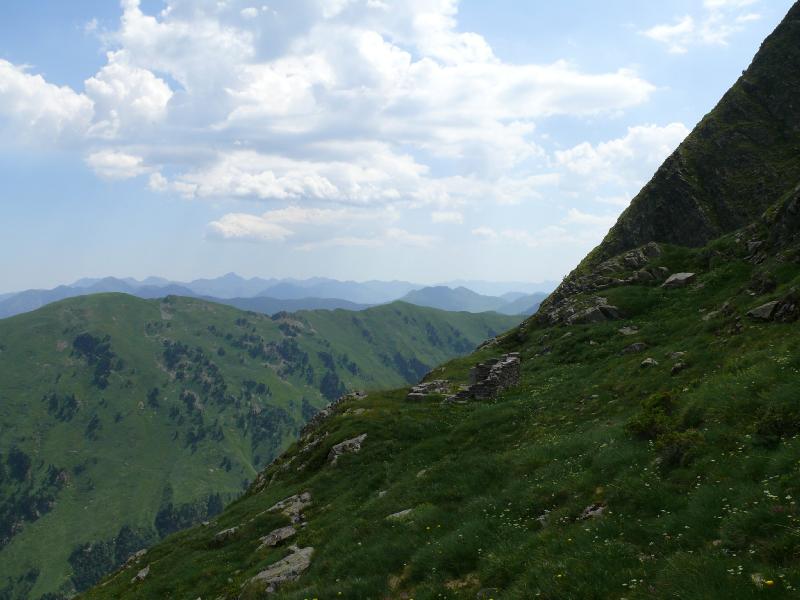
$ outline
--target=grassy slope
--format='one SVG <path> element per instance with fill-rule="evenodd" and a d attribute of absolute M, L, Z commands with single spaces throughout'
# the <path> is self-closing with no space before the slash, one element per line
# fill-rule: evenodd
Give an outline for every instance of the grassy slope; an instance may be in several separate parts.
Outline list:
<path fill-rule="evenodd" d="M 523 384 L 494 401 L 444 407 L 438 402 L 405 404 L 403 391 L 376 393 L 347 405 L 344 410 L 321 426 L 330 435 L 312 453 L 304 470 L 279 468 L 297 453 L 296 444 L 267 473 L 275 482 L 233 503 L 210 527 L 182 531 L 149 551 L 144 560 L 86 594 L 85 598 L 237 598 L 243 582 L 285 553 L 285 548 L 257 553 L 258 538 L 285 522 L 271 512 L 249 520 L 288 495 L 310 489 L 314 499 L 297 544 L 316 548 L 310 570 L 298 582 L 284 586 L 274 598 L 476 598 L 518 599 L 697 598 L 789 598 L 800 588 L 800 539 L 796 498 L 800 497 L 800 408 L 800 339 L 797 324 L 755 323 L 743 318 L 740 333 L 735 318 L 800 282 L 798 264 L 766 264 L 757 268 L 740 258 L 708 259 L 712 254 L 673 248 L 662 260 L 672 270 L 700 271 L 699 285 L 683 290 L 631 285 L 608 290 L 606 296 L 629 316 L 624 323 L 532 329 L 507 336 L 502 346 L 444 365 L 435 375 L 464 379 L 470 363 L 485 355 L 515 349 L 523 352 Z M 324 463 L 330 445 L 365 432 L 369 434 L 360 454 L 344 456 L 334 468 Z M 744 291 L 755 270 L 770 270 L 781 285 L 770 294 L 755 298 Z M 240 537 L 220 549 L 209 542 L 217 530 L 242 525 Z M 608 507 L 605 517 L 580 521 L 581 511 L 596 501 Z M 684 351 L 689 368 L 672 377 L 670 352 Z M 702 320 L 703 314 L 728 301 L 735 313 Z M 622 349 L 637 340 L 650 346 L 643 354 L 621 354 Z M 130 577 L 147 563 L 151 573 L 143 583 L 131 585 Z M 408 520 L 391 522 L 385 516 L 412 507 Z M 639 326 L 640 334 L 626 337 L 617 331 L 622 324 Z M 649 355 L 660 362 L 649 370 L 639 365 Z"/>
<path fill-rule="evenodd" d="M 9 586 L 19 598 L 70 587 L 69 555 L 80 545 L 109 540 L 126 524 L 150 542 L 155 541 L 154 516 L 166 504 L 195 505 L 220 492 L 224 501 L 231 500 L 256 473 L 293 439 L 304 419 L 302 398 L 315 408 L 327 403 L 320 393 L 320 380 L 328 372 L 318 352 L 331 354 L 336 375 L 347 389 L 375 386 L 380 381 L 399 386 L 408 381 L 391 358 L 418 356 L 430 366 L 467 351 L 489 334 L 511 327 L 520 320 L 497 315 L 452 314 L 400 304 L 358 312 L 358 327 L 346 311 L 313 311 L 277 320 L 198 300 L 174 298 L 164 301 L 146 301 L 119 294 L 90 296 L 61 302 L 29 314 L 0 321 L 0 465 L 7 464 L 13 447 L 31 457 L 31 469 L 17 480 L 6 466 L 0 466 L 0 500 L 8 502 L 24 488 L 51 492 L 52 510 L 40 507 L 41 519 L 26 518 L 21 529 L 0 552 L 0 589 L 36 567 L 42 570 L 33 588 L 24 582 Z M 73 340 L 85 330 L 99 338 L 110 334 L 111 351 L 125 363 L 111 372 L 105 390 L 92 383 L 94 368 L 73 350 Z M 256 355 L 237 346 L 244 335 L 264 343 L 297 340 L 299 350 L 293 355 Z M 183 381 L 165 363 L 163 342 L 166 338 L 203 351 L 181 359 L 187 368 Z M 80 405 L 73 417 L 58 417 L 46 396 L 55 391 L 60 399 L 73 393 Z M 218 398 L 201 384 L 214 369 L 201 364 L 206 360 L 216 365 L 226 387 Z M 195 393 L 203 409 L 191 409 L 181 395 L 186 389 Z M 246 391 L 247 380 L 265 384 L 270 391 Z M 392 335 L 401 318 L 407 327 L 403 338 Z M 161 391 L 154 407 L 146 397 L 154 386 Z M 63 480 L 54 485 L 47 469 L 52 464 Z M 309 368 L 289 373 L 287 367 L 305 360 Z M 192 445 L 189 436 L 203 430 L 207 437 Z M 88 433 L 94 416 L 100 424 L 94 435 Z M 433 332 L 441 342 L 434 347 L 427 332 Z M 262 417 L 252 415 L 256 406 Z M 81 562 L 97 561 L 96 555 Z"/>

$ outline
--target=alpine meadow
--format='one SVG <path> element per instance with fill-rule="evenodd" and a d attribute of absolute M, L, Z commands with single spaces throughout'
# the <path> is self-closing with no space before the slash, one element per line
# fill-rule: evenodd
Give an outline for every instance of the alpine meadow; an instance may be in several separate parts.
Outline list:
<path fill-rule="evenodd" d="M 109 62 L 90 80 L 20 59 L 29 44 L 8 28 L 0 48 L 0 131 L 27 132 L 0 152 L 10 181 L 36 188 L 43 161 L 69 176 L 63 189 L 91 190 L 93 178 L 120 203 L 109 209 L 125 224 L 46 225 L 77 237 L 61 254 L 5 245 L 9 282 L 0 293 L 0 600 L 259 600 L 527 600 L 752 599 L 800 596 L 800 2 L 723 0 L 601 7 L 575 0 L 558 9 L 505 0 L 492 7 L 467 0 L 317 1 L 252 6 L 237 1 L 126 0 L 89 21 L 47 0 L 48 30 L 74 29 L 68 61 L 100 43 Z M 683 118 L 723 80 L 714 70 L 772 18 L 750 65 L 724 66 L 736 75 L 714 107 L 700 106 L 694 128 L 630 125 Z M 49 150 L 34 138 L 44 125 L 64 136 Z M 49 153 L 87 153 L 81 163 L 57 163 Z M 21 26 L 33 17 L 23 9 L 0 9 Z M 102 238 L 109 255 L 91 250 L 79 236 Z M 628 123 L 624 137 L 602 142 L 604 130 Z M 209 217 L 203 240 L 191 241 L 188 231 Z M 153 208 L 139 234 L 140 197 Z M 221 266 L 254 275 L 203 276 Z M 9 209 L 8 218 L 27 223 L 38 216 Z M 622 22 L 608 39 L 595 31 Z M 167 277 L 147 276 L 157 265 Z"/>

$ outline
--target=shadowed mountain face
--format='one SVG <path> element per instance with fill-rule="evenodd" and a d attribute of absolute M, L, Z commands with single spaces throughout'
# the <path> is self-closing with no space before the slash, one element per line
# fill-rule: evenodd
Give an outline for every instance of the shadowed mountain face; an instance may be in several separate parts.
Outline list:
<path fill-rule="evenodd" d="M 611 257 L 652 241 L 695 247 L 752 222 L 800 182 L 800 43 L 800 5 L 795 4 L 779 27 L 766 40 L 750 66 L 716 106 L 699 124 L 633 200 L 603 241 L 583 262 L 579 270 L 588 269 Z"/>
<path fill-rule="evenodd" d="M 266 316 L 196 299 L 172 297 L 161 300 L 142 300 L 126 294 L 99 294 L 61 301 L 33 312 L 0 321 L 0 598 L 37 598 L 47 592 L 82 590 L 143 546 L 219 512 L 224 504 L 236 497 L 261 469 L 294 440 L 300 428 L 321 407 L 349 390 L 414 383 L 441 361 L 472 351 L 478 343 L 519 323 L 520 317 L 450 313 L 398 303 L 355 312 L 332 310 Z"/>
<path fill-rule="evenodd" d="M 433 370 L 419 386 L 342 399 L 302 432 L 300 439 L 258 476 L 245 495 L 208 523 L 163 541 L 87 593 L 87 599 L 197 597 L 298 599 L 331 596 L 347 598 L 555 599 L 796 598 L 800 587 L 797 499 L 800 495 L 800 173 L 798 165 L 800 2 L 766 43 L 745 75 L 648 184 L 603 243 L 547 301 L 538 315 L 472 353 Z"/>

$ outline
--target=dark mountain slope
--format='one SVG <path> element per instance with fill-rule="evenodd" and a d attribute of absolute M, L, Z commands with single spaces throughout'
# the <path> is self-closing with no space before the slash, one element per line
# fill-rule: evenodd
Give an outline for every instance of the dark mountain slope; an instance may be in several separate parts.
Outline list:
<path fill-rule="evenodd" d="M 800 4 L 795 4 L 774 33 L 767 38 L 750 66 L 714 109 L 698 125 L 635 198 L 601 244 L 581 264 L 586 270 L 611 257 L 652 241 L 695 247 L 752 222 L 800 182 L 800 22 Z"/>

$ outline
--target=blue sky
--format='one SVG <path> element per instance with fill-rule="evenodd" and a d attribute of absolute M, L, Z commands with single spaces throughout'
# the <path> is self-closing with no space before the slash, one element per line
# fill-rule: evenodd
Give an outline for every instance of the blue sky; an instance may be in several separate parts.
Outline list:
<path fill-rule="evenodd" d="M 793 3 L 788 0 L 685 0 L 669 2 L 542 2 L 455 0 L 145 0 L 61 2 L 42 1 L 0 5 L 0 252 L 0 292 L 66 283 L 83 276 L 162 276 L 182 280 L 234 271 L 244 275 L 436 281 L 467 279 L 538 281 L 560 279 L 592 248 L 659 164 L 739 76 L 763 40 Z"/>

